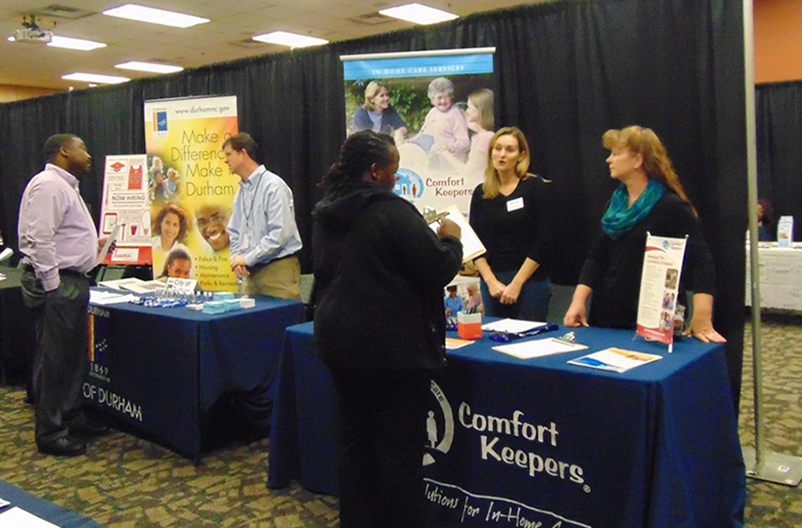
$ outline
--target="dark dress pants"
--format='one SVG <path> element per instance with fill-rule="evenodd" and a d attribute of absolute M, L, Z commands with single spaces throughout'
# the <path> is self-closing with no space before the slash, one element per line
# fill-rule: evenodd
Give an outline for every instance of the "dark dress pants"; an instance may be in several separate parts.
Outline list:
<path fill-rule="evenodd" d="M 330 366 L 338 403 L 338 427 L 340 459 L 339 473 L 340 495 L 340 528 L 422 528 L 426 526 L 425 502 L 422 465 L 426 439 L 425 429 L 432 371 L 421 369 L 405 370 L 353 369 Z"/>
<path fill-rule="evenodd" d="M 36 401 L 35 417 L 36 421 L 35 437 L 38 444 L 46 443 L 68 434 L 69 425 L 77 426 L 85 422 L 85 417 L 80 410 L 80 391 L 88 366 L 88 327 L 87 312 L 89 297 L 89 279 L 82 274 L 60 271 L 60 286 L 55 290 L 47 293 L 30 268 L 26 268 L 22 275 L 22 289 L 24 304 L 33 312 L 36 329 L 36 347 L 33 374 L 33 383 Z"/>

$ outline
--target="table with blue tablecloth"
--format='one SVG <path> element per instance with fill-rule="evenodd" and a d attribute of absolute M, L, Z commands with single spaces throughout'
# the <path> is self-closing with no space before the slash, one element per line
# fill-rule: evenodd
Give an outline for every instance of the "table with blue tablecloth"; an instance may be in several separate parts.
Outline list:
<path fill-rule="evenodd" d="M 679 526 L 719 528 L 742 526 L 745 500 L 745 472 L 722 346 L 686 339 L 677 342 L 671 355 L 664 345 L 633 338 L 633 332 L 594 328 L 574 328 L 579 342 L 589 346 L 587 350 L 523 360 L 491 350 L 497 343 L 485 337 L 471 345 L 449 352 L 449 367 L 434 376 L 430 410 L 427 422 L 428 445 L 425 460 L 425 491 L 433 527 L 510 526 L 629 528 L 675 528 Z M 328 371 L 312 352 L 312 322 L 287 328 L 282 355 L 273 417 L 268 467 L 268 486 L 278 488 L 295 479 L 311 491 L 336 495 L 335 401 Z M 566 364 L 571 359 L 612 346 L 659 355 L 663 358 L 621 374 Z"/>
<path fill-rule="evenodd" d="M 201 454 L 201 418 L 225 393 L 245 393 L 263 388 L 270 390 L 277 370 L 285 327 L 303 321 L 303 306 L 302 302 L 257 296 L 255 307 L 228 313 L 212 315 L 183 308 L 147 307 L 128 303 L 102 306 L 90 304 L 90 358 L 89 371 L 82 389 L 85 404 L 109 414 L 125 426 L 198 462 Z"/>
<path fill-rule="evenodd" d="M 6 500 L 10 504 L 0 508 L 0 514 L 8 512 L 13 508 L 21 509 L 61 528 L 103 528 L 99 524 L 72 511 L 42 499 L 4 481 L 0 480 L 0 499 Z M 6 520 L 0 515 L 0 526 L 13 526 L 10 524 L 3 524 Z"/>

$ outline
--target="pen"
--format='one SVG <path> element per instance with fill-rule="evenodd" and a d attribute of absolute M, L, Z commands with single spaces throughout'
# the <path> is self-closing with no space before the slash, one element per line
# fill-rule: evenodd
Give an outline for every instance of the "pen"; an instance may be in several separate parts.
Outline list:
<path fill-rule="evenodd" d="M 427 223 L 431 224 L 435 222 L 439 222 L 441 220 L 445 218 L 449 215 L 449 212 L 445 211 L 445 212 L 438 213 L 431 217 L 427 217 Z"/>

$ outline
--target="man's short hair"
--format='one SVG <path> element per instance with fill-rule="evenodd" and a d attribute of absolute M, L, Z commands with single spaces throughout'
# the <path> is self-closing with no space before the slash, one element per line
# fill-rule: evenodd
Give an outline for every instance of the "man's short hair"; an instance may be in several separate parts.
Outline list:
<path fill-rule="evenodd" d="M 223 150 L 229 144 L 233 150 L 238 151 L 245 150 L 251 159 L 255 161 L 257 160 L 257 144 L 249 134 L 244 132 L 241 132 L 225 140 L 222 146 Z"/>
<path fill-rule="evenodd" d="M 44 149 L 45 157 L 48 162 L 53 161 L 61 148 L 70 144 L 77 136 L 67 133 L 61 133 L 50 136 L 46 141 L 44 145 Z"/>

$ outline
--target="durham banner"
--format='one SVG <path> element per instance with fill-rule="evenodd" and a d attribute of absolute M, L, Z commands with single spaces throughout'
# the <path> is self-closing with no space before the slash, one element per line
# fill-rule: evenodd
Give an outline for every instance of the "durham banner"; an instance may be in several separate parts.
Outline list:
<path fill-rule="evenodd" d="M 168 264 L 179 258 L 192 263 L 188 275 L 197 280 L 204 290 L 235 291 L 235 279 L 229 265 L 229 239 L 225 229 L 230 215 L 234 196 L 238 188 L 239 178 L 228 170 L 221 147 L 225 140 L 238 132 L 236 96 L 218 97 L 167 99 L 146 101 L 144 107 L 148 189 L 150 204 L 152 261 L 154 279 L 168 275 Z"/>
<path fill-rule="evenodd" d="M 347 134 L 369 129 L 393 136 L 400 154 L 400 163 L 395 192 L 411 201 L 420 209 L 430 207 L 440 210 L 455 203 L 463 213 L 468 213 L 472 192 L 482 181 L 487 162 L 489 143 L 495 131 L 493 58 L 494 48 L 465 49 L 341 56 L 343 63 Z"/>

